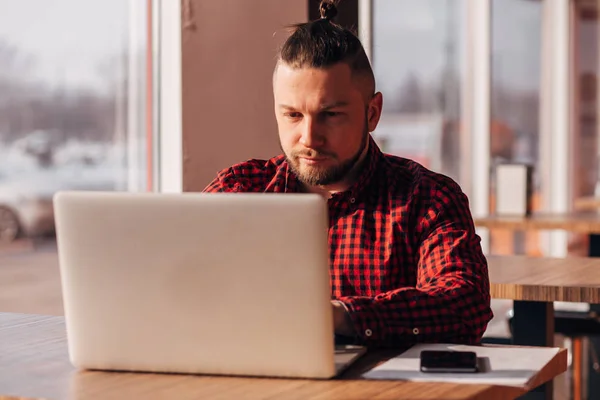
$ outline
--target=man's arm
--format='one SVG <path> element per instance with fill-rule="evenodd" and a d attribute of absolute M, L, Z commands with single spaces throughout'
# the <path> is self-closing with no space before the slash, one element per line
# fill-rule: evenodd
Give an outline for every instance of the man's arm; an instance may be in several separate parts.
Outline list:
<path fill-rule="evenodd" d="M 340 298 L 348 310 L 349 316 L 357 336 L 367 345 L 390 346 L 416 342 L 434 342 L 479 343 L 491 316 L 487 263 L 480 246 L 480 239 L 476 234 L 466 197 L 455 183 L 448 188 L 437 190 L 435 199 L 423 215 L 420 224 L 423 237 L 420 245 L 417 284 L 415 288 L 402 288 L 371 297 L 348 296 Z"/>

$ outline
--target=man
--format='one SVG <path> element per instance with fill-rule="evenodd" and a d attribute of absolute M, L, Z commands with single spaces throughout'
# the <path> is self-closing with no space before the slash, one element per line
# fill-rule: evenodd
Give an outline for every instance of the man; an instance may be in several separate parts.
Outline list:
<path fill-rule="evenodd" d="M 318 193 L 328 198 L 331 291 L 336 335 L 370 346 L 404 346 L 419 342 L 448 342 L 474 344 L 479 342 L 491 316 L 487 264 L 474 228 L 466 197 L 455 182 L 410 160 L 382 154 L 369 133 L 375 130 L 382 112 L 383 95 L 375 90 L 375 80 L 369 61 L 359 40 L 351 32 L 331 22 L 337 11 L 332 1 L 322 1 L 321 6 L 322 19 L 297 26 L 280 51 L 273 78 L 275 109 L 281 147 L 284 154 L 268 160 L 251 160 L 221 171 L 204 192 L 243 192 Z"/>

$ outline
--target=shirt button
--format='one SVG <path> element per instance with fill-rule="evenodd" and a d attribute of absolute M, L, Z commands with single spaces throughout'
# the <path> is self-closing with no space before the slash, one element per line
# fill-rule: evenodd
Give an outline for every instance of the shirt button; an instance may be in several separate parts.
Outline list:
<path fill-rule="evenodd" d="M 372 331 L 370 329 L 366 329 L 365 331 L 365 335 L 368 337 L 372 336 Z"/>
<path fill-rule="evenodd" d="M 356 200 L 354 199 L 356 198 L 351 198 L 350 201 L 350 203 L 354 204 Z"/>
<path fill-rule="evenodd" d="M 412 331 L 414 335 L 418 335 L 420 332 L 418 328 L 414 328 L 413 331 Z"/>

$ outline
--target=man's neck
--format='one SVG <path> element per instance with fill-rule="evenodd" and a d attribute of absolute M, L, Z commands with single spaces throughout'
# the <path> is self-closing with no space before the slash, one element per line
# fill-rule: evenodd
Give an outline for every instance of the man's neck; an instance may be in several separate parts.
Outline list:
<path fill-rule="evenodd" d="M 358 179 L 363 169 L 365 160 L 370 146 L 367 145 L 356 163 L 343 180 L 330 185 L 320 185 L 316 186 L 308 185 L 304 185 L 306 191 L 313 193 L 319 194 L 328 199 L 332 197 L 333 194 L 348 190 Z"/>

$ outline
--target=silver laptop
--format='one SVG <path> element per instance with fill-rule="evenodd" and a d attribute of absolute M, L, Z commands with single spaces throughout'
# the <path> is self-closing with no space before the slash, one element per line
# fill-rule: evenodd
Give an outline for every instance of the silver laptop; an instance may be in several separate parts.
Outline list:
<path fill-rule="evenodd" d="M 325 200 L 314 194 L 149 194 L 82 192 L 58 192 L 54 199 L 57 237 L 70 359 L 76 367 L 88 369 L 207 374 L 316 378 L 333 378 L 365 351 L 363 347 L 348 346 L 336 349 L 334 345 L 332 312 L 330 301 L 327 210 Z"/>

